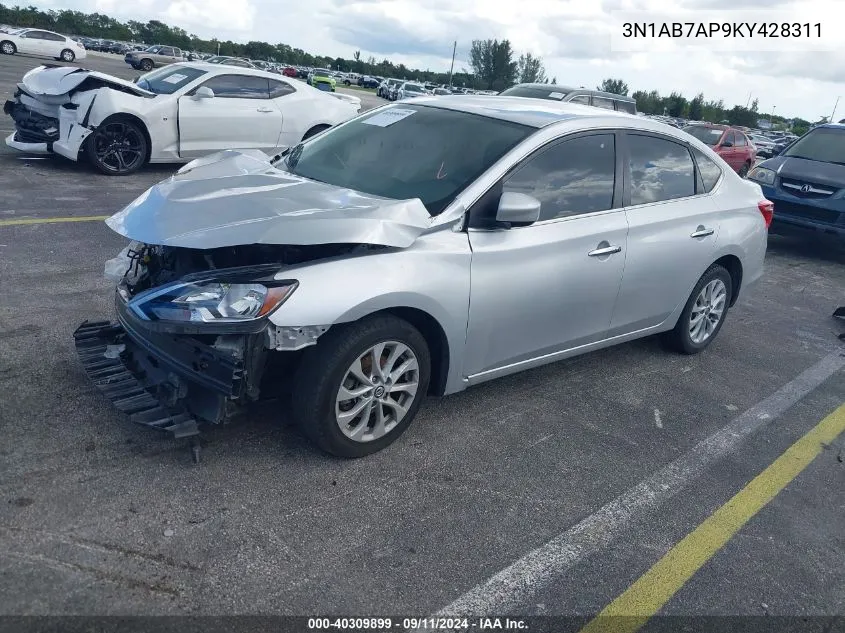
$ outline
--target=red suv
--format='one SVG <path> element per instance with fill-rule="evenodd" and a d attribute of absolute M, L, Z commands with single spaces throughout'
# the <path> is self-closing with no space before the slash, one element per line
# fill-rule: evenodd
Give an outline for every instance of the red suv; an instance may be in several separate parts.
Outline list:
<path fill-rule="evenodd" d="M 745 177 L 755 162 L 757 150 L 753 144 L 741 130 L 725 125 L 701 124 L 695 124 L 683 128 L 683 130 L 704 143 L 711 146 L 715 152 L 737 172 L 741 177 Z"/>

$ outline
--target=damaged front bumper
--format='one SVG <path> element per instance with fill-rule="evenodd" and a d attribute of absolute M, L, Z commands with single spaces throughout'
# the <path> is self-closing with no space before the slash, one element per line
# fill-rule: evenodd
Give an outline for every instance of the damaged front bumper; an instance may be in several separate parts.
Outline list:
<path fill-rule="evenodd" d="M 119 294 L 116 301 L 118 317 L 116 322 L 83 322 L 74 334 L 75 345 L 83 367 L 95 386 L 135 423 L 171 433 L 174 439 L 198 435 L 200 423 L 223 423 L 232 417 L 245 402 L 258 396 L 257 384 L 264 364 L 264 347 L 256 342 L 262 333 L 231 334 L 215 337 L 214 342 L 202 342 L 201 337 L 146 330 L 126 308 Z"/>
<path fill-rule="evenodd" d="M 47 116 L 18 101 L 5 101 L 3 111 L 12 118 L 15 124 L 15 131 L 5 138 L 5 142 L 8 147 L 24 152 L 44 155 L 54 153 L 76 161 L 85 140 L 92 132 L 88 127 L 77 122 L 77 109 L 58 107 L 58 118 Z"/>

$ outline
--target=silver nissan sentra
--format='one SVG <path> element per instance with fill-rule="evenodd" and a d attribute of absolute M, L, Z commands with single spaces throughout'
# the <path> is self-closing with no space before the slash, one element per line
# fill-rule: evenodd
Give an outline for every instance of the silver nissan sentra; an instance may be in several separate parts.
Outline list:
<path fill-rule="evenodd" d="M 574 104 L 508 97 L 424 97 L 372 110 L 271 158 L 258 151 L 229 150 L 191 162 L 107 220 L 108 227 L 132 241 L 105 269 L 116 282 L 116 321 L 85 321 L 74 334 L 81 361 L 95 384 L 132 420 L 185 438 L 197 435 L 201 423 L 223 423 L 258 399 L 290 397 L 289 411 L 316 445 L 337 456 L 358 457 L 380 450 L 398 438 L 416 415 L 427 394 L 450 394 L 488 380 L 659 332 L 679 353 L 696 354 L 714 341 L 741 291 L 761 277 L 772 207 L 756 184 L 740 179 L 710 148 L 681 131 L 647 119 Z"/>

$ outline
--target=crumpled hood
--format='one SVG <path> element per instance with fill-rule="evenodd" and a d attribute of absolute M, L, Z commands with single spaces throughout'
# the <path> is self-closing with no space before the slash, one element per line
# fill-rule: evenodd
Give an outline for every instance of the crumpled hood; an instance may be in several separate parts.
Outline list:
<path fill-rule="evenodd" d="M 792 157 L 777 156 L 760 164 L 760 166 L 773 170 L 781 177 L 811 183 L 829 186 L 838 190 L 845 187 L 845 166 L 834 163 L 828 163 Z"/>
<path fill-rule="evenodd" d="M 20 86 L 23 90 L 34 97 L 43 96 L 55 96 L 64 95 L 76 89 L 84 89 L 83 82 L 90 81 L 95 87 L 111 87 L 136 94 L 140 96 L 153 97 L 154 93 L 149 92 L 128 81 L 107 74 L 81 68 L 71 67 L 40 66 L 28 72 L 23 76 Z"/>
<path fill-rule="evenodd" d="M 121 211 L 105 221 L 110 228 L 129 239 L 149 244 L 202 249 L 254 244 L 307 245 L 338 243 L 359 243 L 406 248 L 432 224 L 432 218 L 419 199 L 400 201 L 373 196 L 352 190 L 307 180 L 275 168 L 267 155 L 258 150 L 227 150 L 190 162 L 172 177 L 152 187 Z"/>

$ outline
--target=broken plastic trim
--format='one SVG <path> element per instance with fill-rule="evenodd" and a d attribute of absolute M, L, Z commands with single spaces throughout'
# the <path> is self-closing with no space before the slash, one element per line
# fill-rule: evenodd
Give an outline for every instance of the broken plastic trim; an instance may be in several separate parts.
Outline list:
<path fill-rule="evenodd" d="M 331 325 L 314 325 L 312 326 L 283 326 L 269 327 L 267 330 L 268 343 L 267 347 L 279 351 L 296 351 L 311 346 L 316 345 L 318 338 L 328 330 Z"/>

